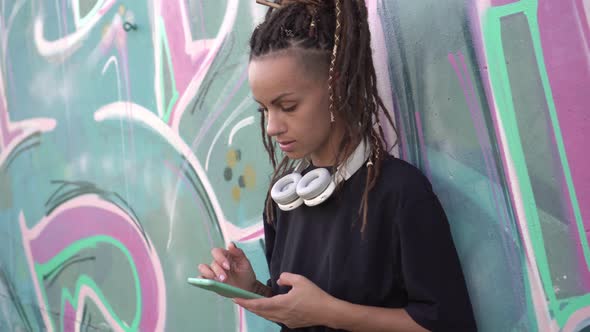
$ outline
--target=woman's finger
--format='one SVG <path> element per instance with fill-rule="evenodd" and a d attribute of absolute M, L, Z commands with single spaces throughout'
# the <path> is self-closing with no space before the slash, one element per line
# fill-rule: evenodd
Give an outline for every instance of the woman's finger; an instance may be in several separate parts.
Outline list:
<path fill-rule="evenodd" d="M 228 253 L 234 257 L 239 258 L 246 257 L 245 254 L 242 249 L 238 248 L 234 242 L 230 242 L 230 243 L 228 246 Z"/>
<path fill-rule="evenodd" d="M 215 279 L 219 280 L 219 281 L 223 282 L 227 279 L 227 275 L 225 270 L 215 261 L 214 260 L 211 264 L 211 268 L 215 274 Z"/>
<path fill-rule="evenodd" d="M 198 269 L 203 278 L 208 279 L 216 279 L 216 277 L 215 273 L 208 265 L 204 264 L 199 264 L 198 267 Z"/>
<path fill-rule="evenodd" d="M 215 262 L 216 262 L 222 267 L 226 270 L 230 270 L 231 263 L 229 259 L 229 254 L 226 250 L 219 248 L 215 248 L 213 249 L 212 249 L 211 253 Z"/>

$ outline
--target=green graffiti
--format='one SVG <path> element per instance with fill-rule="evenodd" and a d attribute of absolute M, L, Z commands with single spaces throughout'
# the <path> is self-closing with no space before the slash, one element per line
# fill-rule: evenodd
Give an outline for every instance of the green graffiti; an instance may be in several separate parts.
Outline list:
<path fill-rule="evenodd" d="M 109 303 L 97 284 L 88 276 L 80 273 L 75 286 L 73 295 L 67 288 L 62 289 L 60 305 L 61 310 L 60 317 L 61 330 L 63 330 L 64 316 L 64 308 L 67 300 L 77 309 L 78 303 L 78 295 L 82 286 L 86 286 L 92 289 L 96 293 L 100 300 L 114 320 L 126 331 L 137 331 L 140 323 L 142 307 L 141 289 L 137 270 L 133 260 L 128 250 L 122 243 L 111 237 L 103 235 L 89 237 L 76 242 L 70 245 L 46 263 L 42 264 L 35 264 L 38 285 L 43 286 L 43 276 L 49 274 L 77 253 L 84 249 L 95 247 L 99 244 L 109 244 L 117 248 L 123 253 L 130 265 L 135 286 L 135 294 L 136 308 L 133 321 L 129 327 L 122 319 L 120 319 Z M 43 299 L 46 307 L 49 308 L 49 303 L 43 287 L 41 287 Z M 55 323 L 52 320 L 51 324 L 55 327 Z"/>
<path fill-rule="evenodd" d="M 166 30 L 164 21 L 162 17 L 158 17 L 158 33 L 161 39 L 157 47 L 157 52 L 162 55 L 162 47 L 165 55 L 165 62 L 167 70 L 165 70 L 163 57 L 157 65 L 160 75 L 159 86 L 163 97 L 161 107 L 166 110 L 162 116 L 163 121 L 167 123 L 168 122 L 173 108 L 179 96 L 176 86 L 176 82 L 174 78 L 174 68 L 168 43 Z M 166 96 L 166 84 L 170 84 L 170 96 Z M 166 97 L 170 97 L 169 103 L 166 103 Z M 166 79 L 165 72 L 168 72 L 168 79 Z"/>
<path fill-rule="evenodd" d="M 531 35 L 538 67 L 547 103 L 551 121 L 571 204 L 574 212 L 580 240 L 587 266 L 590 267 L 590 250 L 585 234 L 584 227 L 567 158 L 543 55 L 538 24 L 537 12 L 538 4 L 537 0 L 522 0 L 522 1 L 491 8 L 487 11 L 483 25 L 483 31 L 486 55 L 488 59 L 491 85 L 498 108 L 502 124 L 506 131 L 508 146 L 516 172 L 528 228 L 530 232 L 532 245 L 546 296 L 549 302 L 549 307 L 559 326 L 563 326 L 572 313 L 590 303 L 590 295 L 562 300 L 557 300 L 554 289 L 544 243 L 538 211 L 529 175 L 519 132 L 509 77 L 502 40 L 500 19 L 509 15 L 523 13 L 527 19 Z"/>

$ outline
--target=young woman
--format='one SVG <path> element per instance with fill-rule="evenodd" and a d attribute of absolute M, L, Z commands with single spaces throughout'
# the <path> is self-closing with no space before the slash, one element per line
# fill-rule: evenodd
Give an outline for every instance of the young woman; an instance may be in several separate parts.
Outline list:
<path fill-rule="evenodd" d="M 258 282 L 249 261 L 242 251 L 232 244 L 226 249 L 212 249 L 213 263 L 198 265 L 203 277 L 222 281 L 266 296 L 257 300 L 234 299 L 237 304 L 258 315 L 280 324 L 284 330 L 320 331 L 339 330 L 366 331 L 477 331 L 460 264 L 444 212 L 429 182 L 421 172 L 409 164 L 388 154 L 379 120 L 381 114 L 394 126 L 377 92 L 375 72 L 371 57 L 370 36 L 365 3 L 359 0 L 283 1 L 269 11 L 264 22 L 254 30 L 250 44 L 249 82 L 256 101 L 260 104 L 263 141 L 275 170 L 264 211 L 266 253 L 271 277 L 267 283 Z M 277 160 L 277 146 L 282 150 L 281 160 Z"/>

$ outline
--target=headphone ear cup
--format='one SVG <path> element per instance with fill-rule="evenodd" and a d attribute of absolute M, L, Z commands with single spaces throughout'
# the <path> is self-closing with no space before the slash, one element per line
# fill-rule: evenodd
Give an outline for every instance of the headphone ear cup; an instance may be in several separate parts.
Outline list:
<path fill-rule="evenodd" d="M 301 174 L 296 173 L 292 173 L 282 178 L 276 182 L 273 186 L 271 190 L 271 197 L 277 204 L 281 210 L 288 211 L 294 209 L 299 206 L 303 204 L 303 200 L 298 196 L 296 189 L 298 184 L 302 178 Z"/>
<path fill-rule="evenodd" d="M 334 186 L 330 173 L 327 169 L 319 168 L 311 171 L 304 176 L 299 182 L 296 189 L 297 195 L 303 199 L 306 205 L 311 206 L 317 205 L 329 197 L 330 193 L 319 201 L 313 200 L 329 189 Z"/>

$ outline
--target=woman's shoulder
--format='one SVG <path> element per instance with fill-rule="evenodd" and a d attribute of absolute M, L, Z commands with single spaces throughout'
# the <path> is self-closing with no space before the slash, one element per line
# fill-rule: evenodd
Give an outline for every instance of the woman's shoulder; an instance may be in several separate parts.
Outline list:
<path fill-rule="evenodd" d="M 389 172 L 393 172 L 412 177 L 413 178 L 420 177 L 424 176 L 423 172 L 418 168 L 409 162 L 389 154 L 388 154 L 383 158 L 382 165 L 382 173 Z"/>
<path fill-rule="evenodd" d="M 421 197 L 426 198 L 432 196 L 432 187 L 431 183 L 424 173 L 419 168 L 408 162 L 391 155 L 387 155 L 382 162 L 378 182 L 381 190 L 410 198 L 417 199 Z"/>

